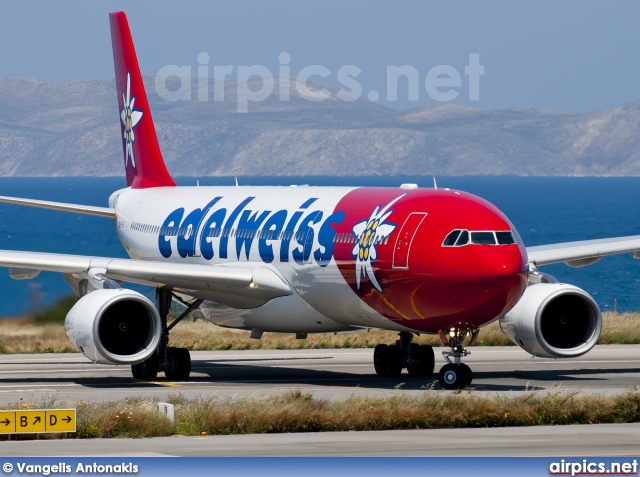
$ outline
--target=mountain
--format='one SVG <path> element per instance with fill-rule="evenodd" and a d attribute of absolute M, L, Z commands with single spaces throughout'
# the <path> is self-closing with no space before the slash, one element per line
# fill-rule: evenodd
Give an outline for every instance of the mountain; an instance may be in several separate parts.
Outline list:
<path fill-rule="evenodd" d="M 575 115 L 533 108 L 520 108 L 492 111 L 448 105 L 398 111 L 383 107 L 364 99 L 345 101 L 338 98 L 338 88 L 312 83 L 310 94 L 317 97 L 321 88 L 330 94 L 324 101 L 311 101 L 299 94 L 295 80 L 276 81 L 273 94 L 265 100 L 248 104 L 249 113 L 238 113 L 238 99 L 244 97 L 237 81 L 209 82 L 209 101 L 197 101 L 197 89 L 190 90 L 192 101 L 166 101 L 156 93 L 155 77 L 144 77 L 161 148 L 171 174 L 183 176 L 233 176 L 279 175 L 290 176 L 477 175 L 600 176 L 640 175 L 640 101 L 604 111 Z M 114 80 L 43 83 L 31 78 L 0 79 L 0 176 L 99 176 L 122 175 L 121 135 Z M 279 101 L 280 88 L 288 85 L 289 101 Z M 224 92 L 225 101 L 214 101 L 214 88 Z M 249 82 L 250 89 L 259 89 L 261 79 Z M 171 89 L 173 77 L 166 83 Z"/>

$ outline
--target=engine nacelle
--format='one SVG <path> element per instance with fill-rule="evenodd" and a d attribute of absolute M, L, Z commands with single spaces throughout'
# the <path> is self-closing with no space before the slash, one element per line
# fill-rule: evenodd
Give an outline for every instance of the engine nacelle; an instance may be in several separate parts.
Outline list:
<path fill-rule="evenodd" d="M 107 364 L 134 364 L 144 361 L 155 352 L 159 344 L 162 330 L 160 317 L 152 302 L 141 294 L 132 290 L 124 289 L 100 289 L 87 294 L 78 301 L 69 312 L 65 320 L 65 329 L 68 337 L 83 354 L 92 361 Z"/>
<path fill-rule="evenodd" d="M 501 328 L 508 337 L 529 353 L 535 356 L 551 358 L 569 358 L 581 356 L 593 348 L 600 336 L 602 325 L 602 318 L 598 305 L 590 295 L 581 289 L 572 285 L 556 283 L 540 283 L 528 287 L 520 300 L 513 309 L 500 319 Z"/>

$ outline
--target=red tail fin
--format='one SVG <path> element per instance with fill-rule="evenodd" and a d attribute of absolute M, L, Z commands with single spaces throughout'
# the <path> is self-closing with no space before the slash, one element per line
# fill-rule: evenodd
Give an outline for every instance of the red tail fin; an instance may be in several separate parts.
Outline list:
<path fill-rule="evenodd" d="M 127 186 L 134 188 L 144 188 L 164 186 L 176 186 L 167 170 L 159 148 L 155 131 L 140 71 L 125 12 L 110 13 L 110 22 L 118 101 L 123 139 L 124 160 L 126 172 Z"/>

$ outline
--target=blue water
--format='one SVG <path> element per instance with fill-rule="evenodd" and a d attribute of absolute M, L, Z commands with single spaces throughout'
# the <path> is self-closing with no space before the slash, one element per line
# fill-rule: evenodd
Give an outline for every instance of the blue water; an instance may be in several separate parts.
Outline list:
<path fill-rule="evenodd" d="M 635 208 L 640 201 L 640 178 L 456 178 L 438 178 L 438 187 L 451 187 L 476 194 L 499 206 L 513 222 L 528 246 L 567 241 L 640 234 L 640 217 Z M 39 251 L 118 257 L 126 256 L 114 233 L 112 221 L 106 219 L 4 204 L 0 204 L 0 249 Z M 640 262 L 627 255 L 604 258 L 594 265 L 578 269 L 570 268 L 562 264 L 543 268 L 564 282 L 575 284 L 592 294 L 603 310 L 612 310 L 616 299 L 618 311 L 640 310 Z M 110 193 L 124 186 L 123 178 L 0 178 L 0 195 L 24 197 L 105 206 Z M 0 269 L 0 316 L 16 316 L 49 304 L 71 291 L 61 274 L 43 272 L 34 280 L 20 281 L 11 280 L 6 269 Z M 285 185 L 292 184 L 396 186 L 404 182 L 418 182 L 420 186 L 432 187 L 431 179 L 402 178 L 241 178 L 240 185 Z M 200 185 L 234 185 L 234 178 L 200 178 Z M 177 181 L 180 185 L 195 185 L 195 178 L 182 178 Z"/>

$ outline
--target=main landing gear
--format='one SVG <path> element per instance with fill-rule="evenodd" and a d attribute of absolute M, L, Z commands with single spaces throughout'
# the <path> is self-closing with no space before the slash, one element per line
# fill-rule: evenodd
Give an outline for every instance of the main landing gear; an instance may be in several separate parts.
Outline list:
<path fill-rule="evenodd" d="M 451 351 L 443 351 L 443 355 L 448 364 L 441 368 L 438 378 L 441 385 L 444 389 L 451 390 L 463 388 L 470 385 L 473 378 L 473 374 L 469 366 L 461 362 L 461 358 L 471 353 L 462 344 L 465 339 L 469 336 L 471 337 L 469 345 L 473 344 L 479 334 L 479 329 L 469 329 L 465 328 L 451 327 L 449 330 L 440 330 L 439 335 L 444 345 L 450 347 Z"/>
<path fill-rule="evenodd" d="M 429 345 L 419 345 L 412 342 L 413 338 L 413 334 L 408 332 L 399 332 L 399 338 L 394 345 L 379 344 L 375 347 L 374 354 L 374 365 L 377 375 L 390 377 L 400 375 L 403 368 L 406 368 L 410 375 L 417 376 L 432 376 L 434 369 L 434 353 L 433 348 Z"/>
<path fill-rule="evenodd" d="M 146 360 L 131 366 L 133 378 L 141 380 L 151 380 L 156 378 L 158 373 L 163 371 L 168 379 L 179 380 L 183 380 L 189 377 L 191 369 L 191 360 L 189 351 L 185 348 L 168 347 L 169 339 L 169 331 L 181 320 L 202 303 L 202 300 L 196 300 L 190 304 L 186 304 L 187 308 L 180 316 L 169 325 L 167 325 L 167 318 L 171 305 L 172 297 L 174 297 L 169 288 L 157 288 L 156 295 L 157 306 L 161 320 L 162 328 L 162 333 L 159 346 L 156 353 Z"/>

